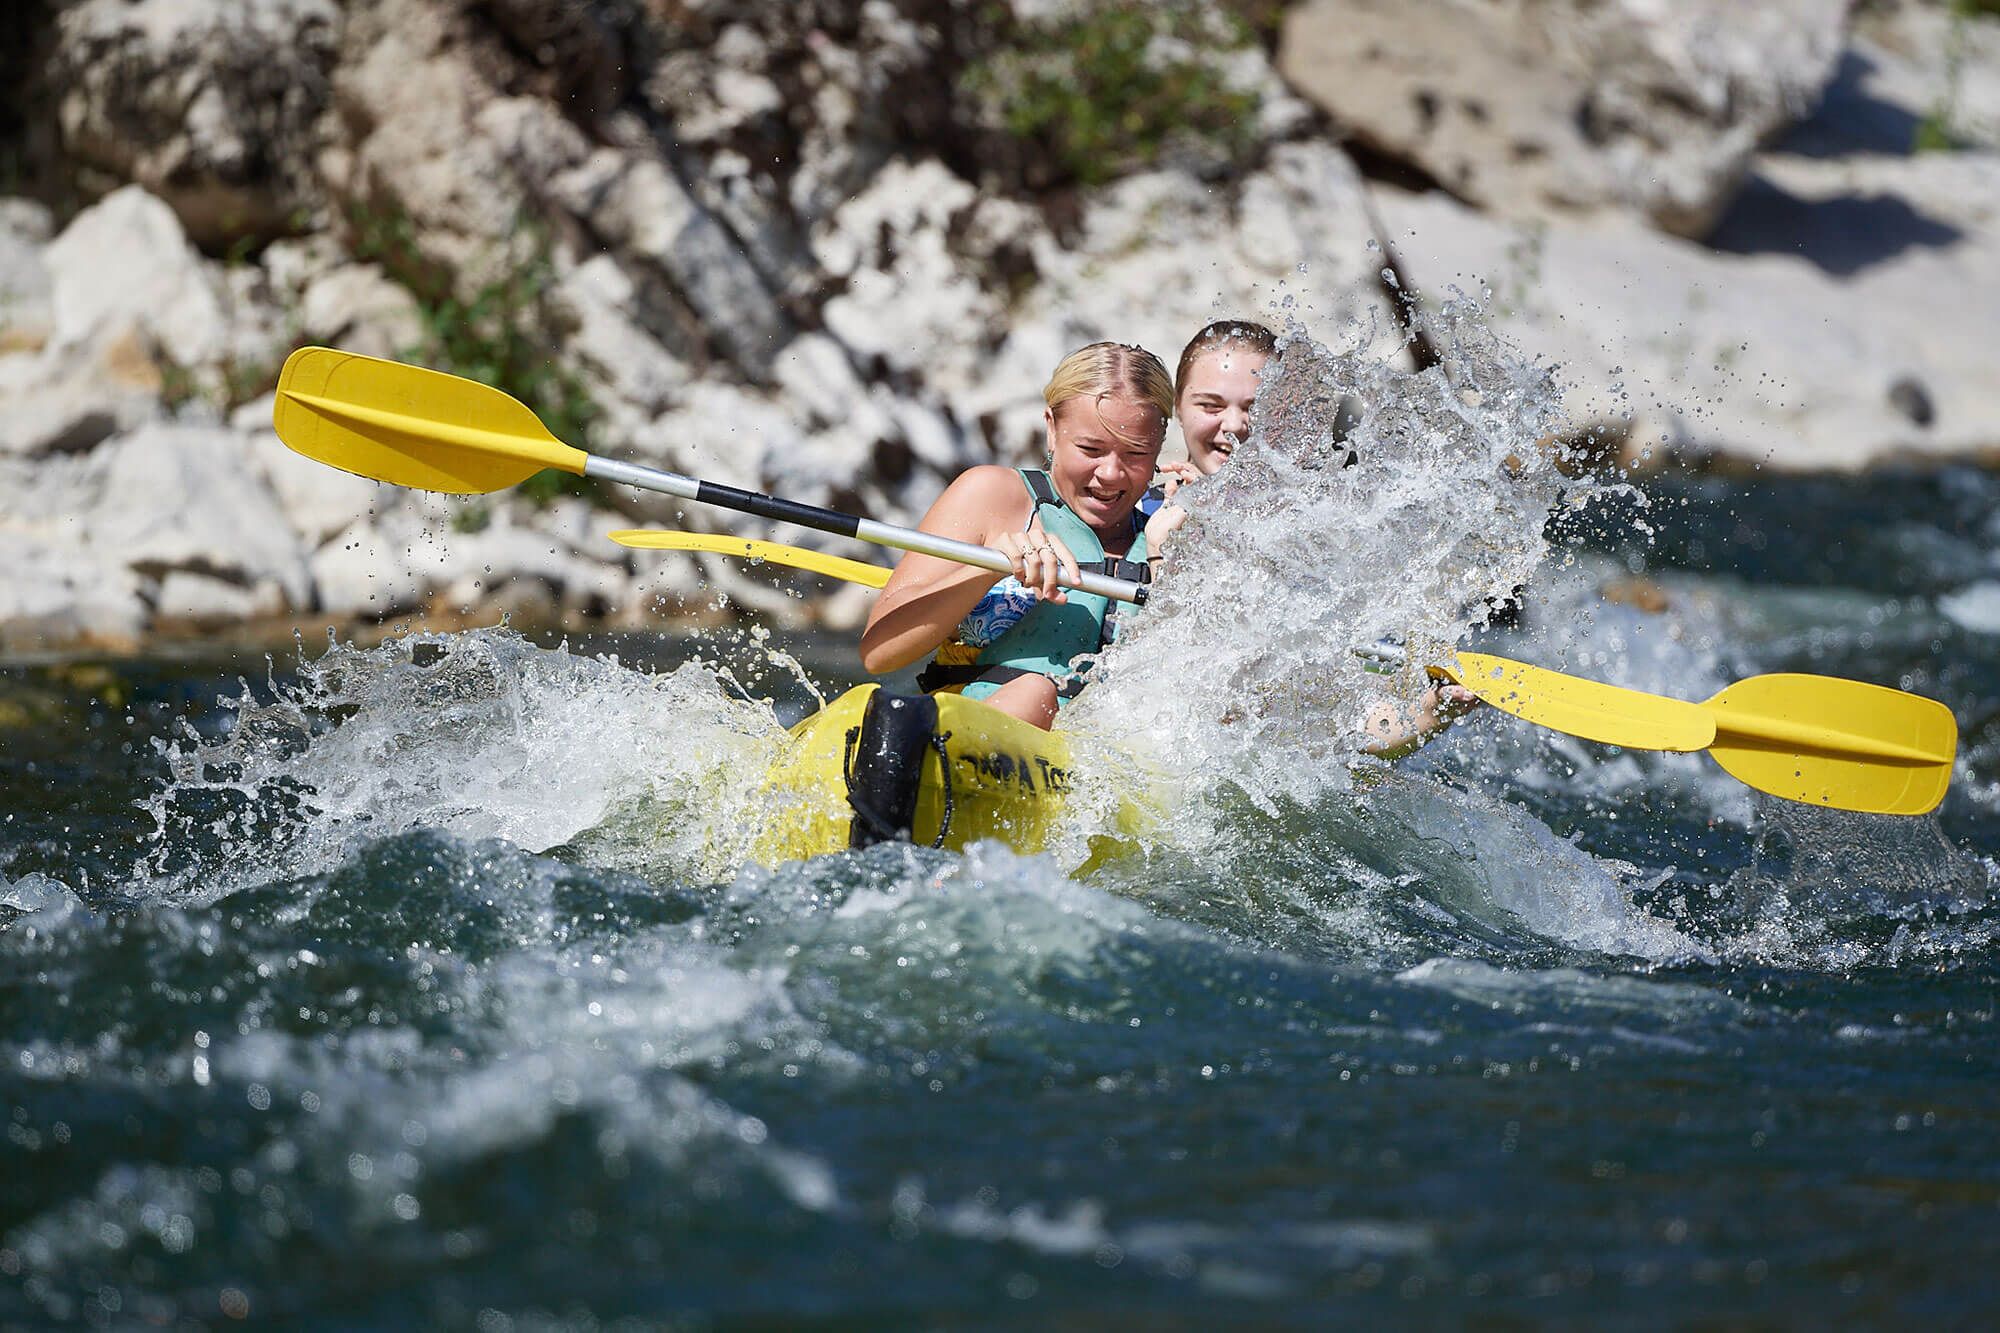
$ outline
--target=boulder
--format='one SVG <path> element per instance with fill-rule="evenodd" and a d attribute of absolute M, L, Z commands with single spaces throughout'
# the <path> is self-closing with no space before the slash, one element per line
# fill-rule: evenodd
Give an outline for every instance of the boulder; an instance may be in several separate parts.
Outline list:
<path fill-rule="evenodd" d="M 274 242 L 263 250 L 258 260 L 267 282 L 282 303 L 294 306 L 316 279 L 327 273 L 352 262 L 333 232 L 318 232 L 311 235 Z"/>
<path fill-rule="evenodd" d="M 38 347 L 0 355 L 0 452 L 38 456 L 85 451 L 184 402 L 191 407 L 224 406 L 270 382 L 288 336 L 263 270 L 253 265 L 223 266 L 204 259 L 190 244 L 171 208 L 138 186 L 127 186 L 82 211 L 33 258 L 46 285 L 47 329 Z"/>
<path fill-rule="evenodd" d="M 0 199 L 0 358 L 39 351 L 53 332 L 52 283 L 41 254 L 53 230 L 48 208 L 24 199 Z"/>
<path fill-rule="evenodd" d="M 567 346 L 567 355 L 592 387 L 601 405 L 609 407 L 608 399 L 645 418 L 665 410 L 690 379 L 689 367 L 649 334 L 632 313 L 641 300 L 640 288 L 616 257 L 600 253 L 569 271 L 561 279 L 558 294 L 575 325 Z"/>
<path fill-rule="evenodd" d="M 312 590 L 301 545 L 245 454 L 243 439 L 227 429 L 150 424 L 81 456 L 12 463 L 0 475 L 0 548 L 14 576 L 0 599 L 0 633 L 10 643 L 68 644 L 94 642 L 127 644 L 159 614 L 198 620 L 234 619 L 308 605 Z"/>
<path fill-rule="evenodd" d="M 1331 346 L 1368 345 L 1384 356 L 1400 354 L 1401 333 L 1382 286 L 1380 252 L 1369 247 L 1375 233 L 1363 184 L 1349 159 L 1329 143 L 1304 142 L 1276 146 L 1233 198 L 1184 172 L 1160 172 L 1128 178 L 1097 193 L 1085 207 L 1078 241 L 1066 248 L 1045 237 L 1036 247 L 1035 263 L 1044 280 L 1019 302 L 1008 334 L 979 385 L 955 386 L 950 400 L 962 411 L 1003 414 L 1002 453 L 1016 458 L 1039 447 L 1041 387 L 1060 355 L 1101 337 L 1139 343 L 1155 352 L 1172 372 L 1184 343 L 1201 327 L 1221 317 L 1260 320 L 1281 332 L 1293 324 Z"/>
<path fill-rule="evenodd" d="M 128 430 L 159 414 L 160 370 L 139 340 L 130 334 L 109 344 L 103 361 L 49 364 L 46 358 L 28 356 L 0 357 L 0 453 L 35 458 L 85 452 L 122 431 Z"/>
<path fill-rule="evenodd" d="M 0 232 L 26 245 L 37 247 L 47 243 L 55 232 L 53 214 L 47 205 L 33 199 L 21 197 L 0 197 Z"/>
<path fill-rule="evenodd" d="M 286 447 L 271 428 L 273 396 L 267 394 L 232 413 L 231 427 L 243 436 L 247 461 L 269 490 L 287 524 L 308 551 L 316 548 L 370 514 L 390 489 L 380 483 L 318 463 Z"/>
<path fill-rule="evenodd" d="M 332 0 L 236 0 L 224 6 L 189 0 L 81 0 L 59 13 L 51 82 L 60 92 L 56 109 L 65 149 L 72 157 L 118 181 L 134 181 L 167 202 L 199 244 L 217 251 L 240 239 L 265 239 L 298 229 L 320 201 L 308 167 L 315 154 L 341 12 Z"/>
<path fill-rule="evenodd" d="M 813 253 L 823 273 L 844 285 L 821 309 L 828 328 L 863 358 L 901 375 L 925 374 L 936 382 L 957 383 L 977 378 L 983 335 L 1005 322 L 1004 302 L 980 281 L 979 265 L 955 251 L 953 238 L 979 201 L 975 188 L 934 159 L 889 164 L 813 232 Z M 1040 231 L 1038 221 L 1021 223 Z"/>
<path fill-rule="evenodd" d="M 1784 140 L 1787 150 L 1823 157 L 1860 153 L 1902 155 L 1917 148 L 1920 139 L 1988 150 L 2000 149 L 2000 14 L 1980 14 L 1974 7 L 1926 0 L 1877 0 L 1856 8 L 1853 36 L 1839 63 L 1818 113 Z"/>
<path fill-rule="evenodd" d="M 318 610 L 329 617 L 383 619 L 422 607 L 434 585 L 440 561 L 436 556 L 437 533 L 449 525 L 443 521 L 412 520 L 400 503 L 359 519 L 309 555 L 309 568 L 316 589 Z"/>
<path fill-rule="evenodd" d="M 155 423 L 99 448 L 83 460 L 86 505 L 82 513 L 82 540 L 110 552 L 140 576 L 158 580 L 174 570 L 197 573 L 251 589 L 268 584 L 282 594 L 284 604 L 300 608 L 310 603 L 311 584 L 301 543 L 251 459 L 245 440 L 231 430 Z"/>
<path fill-rule="evenodd" d="M 338 347 L 361 354 L 392 359 L 408 358 L 424 338 L 424 325 L 416 299 L 407 288 L 389 278 L 377 263 L 340 264 L 312 279 L 303 291 L 296 312 L 299 335 L 304 342 Z"/>
<path fill-rule="evenodd" d="M 762 489 L 768 476 L 780 465 L 775 461 L 803 455 L 808 438 L 795 413 L 769 393 L 714 380 L 697 380 L 681 395 L 675 407 L 651 420 L 613 453 L 630 453 L 639 461 L 700 478 L 752 490 Z M 651 521 L 671 522 L 682 510 L 699 508 L 670 497 L 615 487 L 614 502 L 624 511 Z"/>
<path fill-rule="evenodd" d="M 81 546 L 75 538 L 15 531 L 4 512 L 0 512 L 0 563 L 10 575 L 0 582 L 0 653 L 20 654 L 86 646 L 123 650 L 135 648 L 149 618 L 138 578 L 105 551 Z M 12 491 L 14 479 L 0 469 L 0 480 Z"/>
<path fill-rule="evenodd" d="M 137 330 L 183 365 L 221 362 L 231 350 L 232 334 L 223 286 L 189 241 L 171 207 L 138 185 L 116 190 L 76 216 L 41 254 L 50 278 L 53 325 L 49 351 L 60 354 L 91 347 L 131 330 Z"/>
<path fill-rule="evenodd" d="M 791 335 L 790 323 L 730 232 L 692 197 L 665 161 L 657 156 L 604 148 L 550 183 L 550 192 L 630 266 L 649 269 L 661 276 L 701 319 L 708 335 L 740 369 L 759 380 L 769 373 L 771 356 Z"/>
<path fill-rule="evenodd" d="M 1634 215 L 1681 236 L 1702 235 L 1729 199 L 1757 147 L 1813 108 L 1840 55 L 1849 0 L 1787 0 L 1750 6 L 1731 0 L 1692 0 L 1667 6 L 1652 0 L 1442 0 L 1414 6 L 1393 0 L 1314 0 L 1287 13 L 1279 53 L 1279 67 L 1294 86 L 1334 117 L 1366 150 L 1423 174 L 1461 200 L 1511 218 L 1550 218 L 1605 211 Z"/>
<path fill-rule="evenodd" d="M 1783 184 L 1807 219 L 1824 208 L 1824 230 L 1805 222 L 1757 253 L 1723 254 L 1634 225 L 1579 228 L 1497 220 L 1479 215 L 1444 195 L 1378 190 L 1377 204 L 1411 279 L 1430 297 L 1456 287 L 1486 300 L 1494 325 L 1527 353 L 1558 364 L 1576 422 L 1646 423 L 1658 442 L 1690 456 L 1712 456 L 1796 471 L 1860 469 L 1904 455 L 1978 455 L 2000 441 L 2000 375 L 1987 352 L 2000 335 L 2000 252 L 2000 157 L 1951 154 L 1841 164 L 1767 160 L 1758 168 Z M 1922 199 L 1930 222 L 1916 237 L 1857 237 L 1846 218 L 1856 199 Z M 1951 235 L 1948 243 L 1925 243 L 1932 227 Z M 1816 251 L 1838 257 L 1831 268 L 1813 260 Z M 1878 251 L 1858 256 L 1862 239 Z"/>
<path fill-rule="evenodd" d="M 476 66 L 457 8 L 434 0 L 358 0 L 347 7 L 331 89 L 344 132 L 315 164 L 328 192 L 341 208 L 358 245 L 395 250 L 401 263 L 437 265 L 471 289 L 483 284 L 507 258 L 505 244 L 532 210 L 508 159 L 506 146 L 478 126 L 480 112 L 494 101 L 497 92 Z"/>
<path fill-rule="evenodd" d="M 1171 368 L 1185 341 L 1205 323 L 1227 316 L 1261 319 L 1282 328 L 1289 320 L 1341 346 L 1361 339 L 1389 354 L 1400 341 L 1394 314 L 1384 298 L 1363 185 L 1350 160 L 1331 144 L 1282 143 L 1233 191 L 1216 190 L 1188 171 L 1164 170 L 1128 178 L 1083 197 L 1075 238 L 1065 244 L 1035 215 L 1005 201 L 986 199 L 935 160 L 891 164 L 814 232 L 814 248 L 823 268 L 846 285 L 823 306 L 827 327 L 867 365 L 890 370 L 905 398 L 957 420 L 982 422 L 986 456 L 1025 462 L 1039 446 L 1043 383 L 1063 354 L 1106 337 L 1148 346 Z M 948 473 L 973 460 L 932 449 Z"/>
<path fill-rule="evenodd" d="M 152 597 L 155 621 L 197 627 L 220 627 L 241 621 L 280 614 L 287 608 L 277 585 L 266 582 L 247 587 L 234 581 L 179 569 L 166 571 Z"/>

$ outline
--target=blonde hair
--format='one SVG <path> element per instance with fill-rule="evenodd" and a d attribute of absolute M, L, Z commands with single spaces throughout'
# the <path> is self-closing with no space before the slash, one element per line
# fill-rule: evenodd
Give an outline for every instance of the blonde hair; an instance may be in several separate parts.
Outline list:
<path fill-rule="evenodd" d="M 1174 387 L 1163 364 L 1155 355 L 1137 346 L 1111 342 L 1097 342 L 1074 351 L 1060 361 L 1044 390 L 1045 403 L 1052 413 L 1060 410 L 1063 404 L 1080 397 L 1088 397 L 1100 404 L 1104 398 L 1114 395 L 1128 396 L 1153 407 L 1160 413 L 1162 429 L 1173 414 Z"/>

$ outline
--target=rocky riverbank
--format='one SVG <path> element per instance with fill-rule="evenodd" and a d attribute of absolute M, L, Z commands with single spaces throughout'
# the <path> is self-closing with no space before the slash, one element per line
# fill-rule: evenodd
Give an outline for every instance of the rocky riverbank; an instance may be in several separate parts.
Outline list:
<path fill-rule="evenodd" d="M 1624 457 L 1816 471 L 1997 456 L 2000 426 L 2000 21 L 1984 4 L 1789 0 L 1769 5 L 1335 0 L 1225 8 L 856 0 L 745 8 L 700 0 L 80 0 L 15 7 L 0 105 L 12 196 L 0 202 L 0 631 L 3 653 L 130 647 L 160 636 L 427 617 L 624 622 L 733 602 L 788 621 L 852 622 L 861 596 L 700 557 L 624 551 L 602 534 L 635 521 L 710 528 L 731 518 L 642 497 L 544 487 L 471 501 L 389 490 L 295 459 L 270 434 L 270 385 L 289 348 L 324 342 L 480 375 L 531 401 L 558 433 L 607 454 L 888 518 L 913 519 L 962 467 L 1032 451 L 1045 372 L 1068 347 L 1102 336 L 1140 341 L 1169 359 L 1196 326 L 1225 313 L 1294 321 L 1319 339 L 1409 356 L 1384 252 L 1422 304 L 1465 289 L 1525 351 L 1559 364 L 1575 426 L 1620 441 Z"/>

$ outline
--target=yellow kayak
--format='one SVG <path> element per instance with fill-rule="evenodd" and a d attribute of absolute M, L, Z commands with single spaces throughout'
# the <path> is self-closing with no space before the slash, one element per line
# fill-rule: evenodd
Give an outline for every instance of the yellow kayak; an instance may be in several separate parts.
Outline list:
<path fill-rule="evenodd" d="M 1021 852 L 1044 850 L 1074 789 L 1070 740 L 956 694 L 900 695 L 868 684 L 851 690 L 796 726 L 765 780 L 774 811 L 756 848 L 756 859 L 769 864 L 898 840 L 958 850 L 981 839 L 996 839 Z M 1124 802 L 1118 831 L 1130 834 L 1141 820 L 1135 806 Z"/>

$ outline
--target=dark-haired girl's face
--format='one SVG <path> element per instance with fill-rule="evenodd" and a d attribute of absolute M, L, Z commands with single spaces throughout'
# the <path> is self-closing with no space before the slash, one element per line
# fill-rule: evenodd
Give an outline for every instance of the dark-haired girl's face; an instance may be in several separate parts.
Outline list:
<path fill-rule="evenodd" d="M 1249 434 L 1250 418 L 1259 385 L 1259 374 L 1269 357 L 1263 353 L 1240 347 L 1225 346 L 1199 354 L 1190 367 L 1176 406 L 1191 463 L 1204 474 L 1214 474 Z"/>

